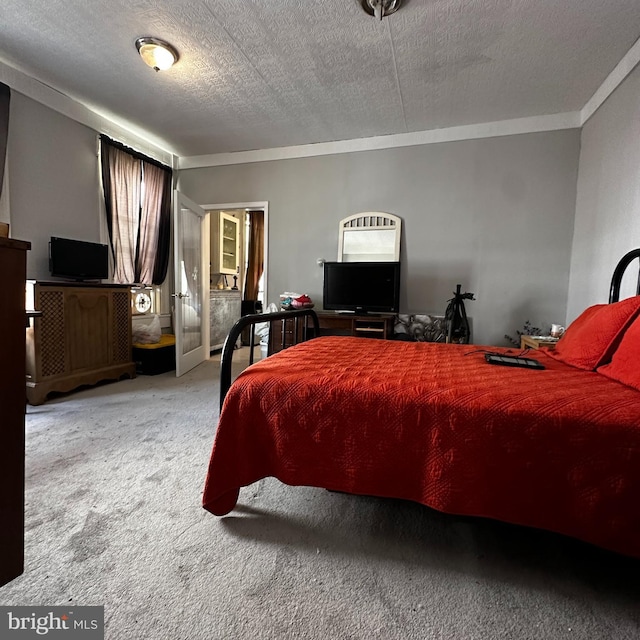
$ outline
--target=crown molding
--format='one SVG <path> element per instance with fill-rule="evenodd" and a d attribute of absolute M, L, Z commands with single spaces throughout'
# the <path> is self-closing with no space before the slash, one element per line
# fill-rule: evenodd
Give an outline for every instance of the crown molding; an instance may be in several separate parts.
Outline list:
<path fill-rule="evenodd" d="M 162 162 L 171 166 L 175 165 L 175 154 L 167 143 L 153 134 L 126 122 L 114 114 L 103 112 L 98 108 L 84 104 L 55 89 L 27 73 L 12 66 L 0 59 L 0 81 L 8 85 L 11 89 L 67 117 L 100 133 L 106 134 Z"/>
<path fill-rule="evenodd" d="M 588 120 L 615 90 L 635 68 L 640 62 L 640 37 L 612 71 L 581 110 L 581 127 Z"/>
<path fill-rule="evenodd" d="M 440 143 L 548 131 L 575 128 L 580 128 L 580 112 L 570 112 L 566 113 L 460 126 L 417 132 L 322 143 L 259 150 L 186 157 L 179 158 L 179 169 L 197 168 L 319 156 Z"/>

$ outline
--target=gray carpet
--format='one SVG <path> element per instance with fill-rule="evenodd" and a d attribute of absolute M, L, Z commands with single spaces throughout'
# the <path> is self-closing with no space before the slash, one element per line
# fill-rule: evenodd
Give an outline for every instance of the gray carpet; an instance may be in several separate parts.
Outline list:
<path fill-rule="evenodd" d="M 217 518 L 201 509 L 200 499 L 217 416 L 218 361 L 210 360 L 178 380 L 171 374 L 119 381 L 55 398 L 38 407 L 27 407 L 26 572 L 0 590 L 1 605 L 104 605 L 108 639 L 251 639 L 255 638 L 352 639 L 617 639 L 640 639 L 640 563 L 557 535 L 488 521 L 444 515 L 416 504 L 285 486 L 270 478 L 242 490 L 238 507 L 226 518 Z"/>

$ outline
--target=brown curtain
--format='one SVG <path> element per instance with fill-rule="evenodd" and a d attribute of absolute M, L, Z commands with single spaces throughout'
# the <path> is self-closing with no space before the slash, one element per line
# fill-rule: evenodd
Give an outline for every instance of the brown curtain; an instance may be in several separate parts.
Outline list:
<path fill-rule="evenodd" d="M 143 283 L 152 283 L 158 242 L 159 226 L 157 222 L 157 217 L 161 207 L 164 187 L 164 170 L 156 166 L 142 162 L 144 188 L 140 218 L 138 250 L 136 281 Z"/>
<path fill-rule="evenodd" d="M 171 230 L 171 201 L 173 185 L 172 171 L 165 167 L 163 178 L 164 185 L 163 190 L 159 213 L 158 228 L 157 249 L 153 274 L 152 284 L 159 285 L 165 281 L 168 269 L 170 254 Z"/>
<path fill-rule="evenodd" d="M 139 227 L 140 211 L 141 167 L 139 160 L 122 150 L 112 146 L 102 145 L 103 174 L 108 173 L 109 204 L 107 206 L 107 216 L 111 245 L 114 258 L 114 270 L 113 281 L 117 283 L 131 284 L 136 282 L 135 272 L 137 240 Z M 105 202 L 107 188 L 105 183 Z"/>
<path fill-rule="evenodd" d="M 161 284 L 165 280 L 169 258 L 171 181 L 172 170 L 106 137 L 101 135 L 101 155 L 103 184 L 109 234 L 114 262 L 114 282 L 126 284 Z"/>
<path fill-rule="evenodd" d="M 248 259 L 247 273 L 245 283 L 244 300 L 256 300 L 258 295 L 259 287 L 259 282 L 263 272 L 264 266 L 264 211 L 248 211 L 250 225 L 249 234 Z"/>

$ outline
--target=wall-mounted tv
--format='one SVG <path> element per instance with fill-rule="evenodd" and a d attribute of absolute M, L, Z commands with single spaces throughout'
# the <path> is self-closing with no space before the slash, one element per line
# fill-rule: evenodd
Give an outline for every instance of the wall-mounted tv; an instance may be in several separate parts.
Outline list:
<path fill-rule="evenodd" d="M 323 307 L 326 310 L 344 311 L 358 313 L 399 313 L 400 272 L 400 262 L 324 262 Z"/>
<path fill-rule="evenodd" d="M 49 267 L 51 276 L 80 281 L 91 281 L 107 279 L 109 275 L 108 245 L 57 237 L 51 237 L 49 245 Z"/>

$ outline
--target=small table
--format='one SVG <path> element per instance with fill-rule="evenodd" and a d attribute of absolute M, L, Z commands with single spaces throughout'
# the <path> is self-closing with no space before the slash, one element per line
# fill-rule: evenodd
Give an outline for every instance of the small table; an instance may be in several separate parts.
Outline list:
<path fill-rule="evenodd" d="M 550 336 L 539 336 L 521 335 L 521 341 L 520 348 L 525 349 L 529 348 L 538 349 L 542 347 L 547 347 L 553 350 L 558 341 L 558 338 L 554 338 Z"/>

